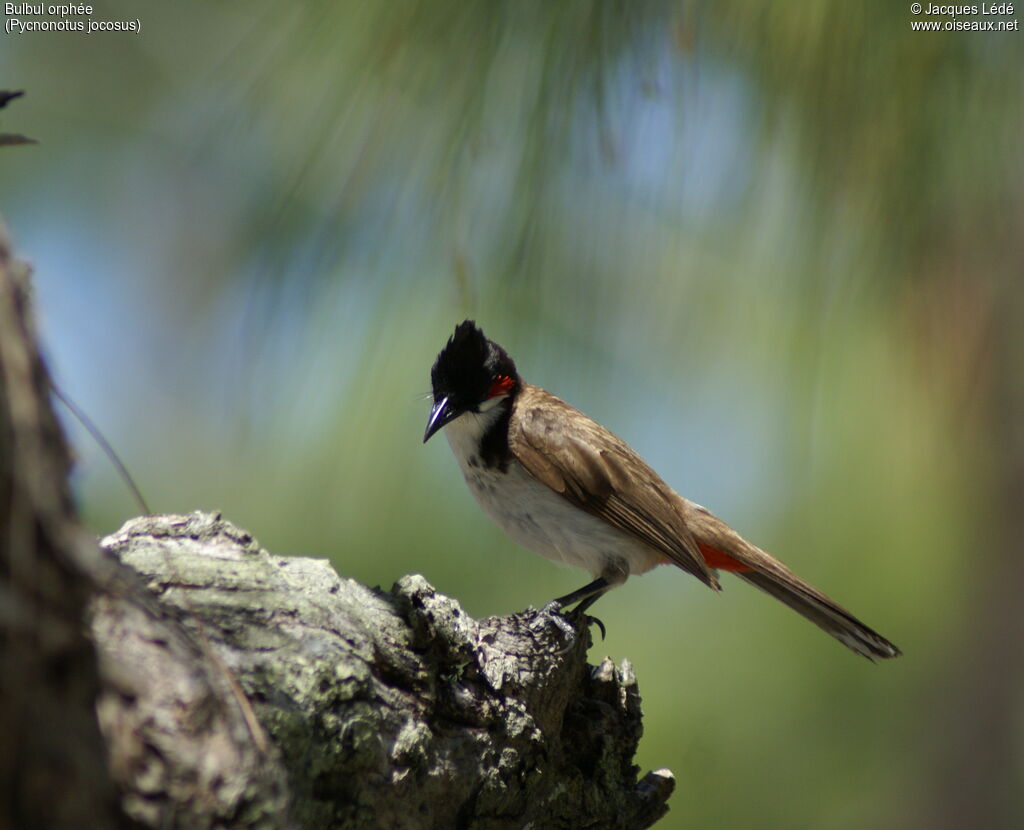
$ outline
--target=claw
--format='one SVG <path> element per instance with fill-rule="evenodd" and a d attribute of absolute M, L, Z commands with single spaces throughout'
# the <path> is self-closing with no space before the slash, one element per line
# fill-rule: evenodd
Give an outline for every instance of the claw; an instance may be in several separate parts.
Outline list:
<path fill-rule="evenodd" d="M 571 641 L 575 640 L 577 633 L 569 618 L 561 613 L 559 602 L 551 601 L 539 610 L 535 619 L 529 626 L 534 630 L 540 630 L 549 623 L 559 629 L 565 639 Z"/>
<path fill-rule="evenodd" d="M 570 621 L 557 612 L 549 615 L 549 619 L 562 633 L 566 640 L 571 642 L 575 640 L 577 633 Z"/>
<path fill-rule="evenodd" d="M 560 630 L 565 638 L 571 644 L 563 651 L 568 651 L 577 635 L 577 629 L 580 625 L 587 626 L 594 624 L 600 629 L 602 642 L 607 636 L 606 627 L 601 619 L 585 614 L 586 609 L 592 603 L 584 599 L 575 609 L 563 613 L 564 603 L 557 598 L 547 603 L 538 611 L 537 616 L 531 627 L 537 630 L 549 621 Z"/>
<path fill-rule="evenodd" d="M 596 625 L 599 629 L 601 633 L 601 640 L 605 640 L 607 635 L 606 628 L 602 620 L 594 616 L 589 615 L 577 608 L 575 609 L 567 616 L 577 624 L 588 626 L 592 624 Z"/>

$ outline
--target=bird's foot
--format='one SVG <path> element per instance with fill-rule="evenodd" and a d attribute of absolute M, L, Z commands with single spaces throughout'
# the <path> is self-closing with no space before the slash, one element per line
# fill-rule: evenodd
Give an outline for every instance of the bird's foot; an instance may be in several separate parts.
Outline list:
<path fill-rule="evenodd" d="M 567 612 L 563 612 L 563 606 L 556 600 L 552 600 L 541 608 L 533 625 L 536 629 L 549 622 L 561 631 L 566 640 L 574 641 L 580 628 L 596 624 L 600 631 L 602 640 L 606 639 L 606 629 L 603 621 L 598 618 L 585 613 L 585 608 L 578 607 Z"/>
<path fill-rule="evenodd" d="M 531 626 L 534 630 L 539 630 L 549 624 L 558 629 L 566 640 L 571 642 L 575 640 L 577 633 L 570 619 L 561 613 L 563 607 L 556 601 L 551 601 L 541 608 Z"/>

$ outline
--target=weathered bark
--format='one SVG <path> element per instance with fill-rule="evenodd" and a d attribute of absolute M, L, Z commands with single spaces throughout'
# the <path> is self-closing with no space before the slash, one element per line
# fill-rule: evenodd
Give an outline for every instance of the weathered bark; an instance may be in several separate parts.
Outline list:
<path fill-rule="evenodd" d="M 91 624 L 107 675 L 121 680 L 103 695 L 99 713 L 119 782 L 128 794 L 130 813 L 148 824 L 258 826 L 427 828 L 434 827 L 647 827 L 664 814 L 673 781 L 665 770 L 638 781 L 632 759 L 641 731 L 640 701 L 631 667 L 586 666 L 587 630 L 570 640 L 539 611 L 475 621 L 418 575 L 403 578 L 387 593 L 339 577 L 325 560 L 271 556 L 247 534 L 213 514 L 138 518 L 102 541 L 103 547 L 144 576 L 158 600 L 160 617 L 147 618 L 113 591 L 95 601 Z M 167 621 L 174 623 L 174 639 L 156 634 Z M 246 721 L 249 702 L 259 722 Z"/>
<path fill-rule="evenodd" d="M 543 614 L 533 612 L 475 621 L 418 576 L 406 577 L 387 593 L 340 578 L 325 561 L 271 556 L 244 532 L 212 514 L 136 518 L 97 547 L 78 524 L 68 490 L 69 452 L 49 400 L 50 379 L 38 351 L 28 309 L 28 270 L 13 260 L 0 228 L 0 782 L 0 830 L 7 827 L 369 828 L 647 827 L 664 814 L 674 781 L 665 770 L 638 781 L 632 759 L 641 731 L 640 701 L 630 665 L 587 667 L 588 630 L 569 638 Z"/>
<path fill-rule="evenodd" d="M 104 747 L 94 713 L 94 702 L 101 685 L 95 653 L 82 624 L 84 611 L 98 575 L 108 567 L 94 541 L 84 533 L 75 518 L 67 485 L 70 458 L 64 437 L 49 402 L 49 377 L 37 347 L 29 300 L 29 268 L 12 257 L 4 230 L 0 224 L 0 783 L 0 828 L 107 828 L 123 823 L 116 792 L 107 771 Z"/>

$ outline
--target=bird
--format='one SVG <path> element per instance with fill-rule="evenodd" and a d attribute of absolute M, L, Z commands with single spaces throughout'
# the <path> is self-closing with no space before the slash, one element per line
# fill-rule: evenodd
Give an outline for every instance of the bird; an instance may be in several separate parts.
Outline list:
<path fill-rule="evenodd" d="M 442 428 L 470 491 L 486 515 L 517 543 L 552 560 L 584 568 L 593 578 L 588 584 L 545 605 L 544 611 L 582 615 L 605 592 L 662 564 L 677 566 L 717 592 L 720 588 L 719 572 L 729 572 L 781 601 L 858 654 L 872 660 L 900 656 L 897 647 L 702 506 L 676 493 L 623 439 L 549 392 L 524 381 L 506 350 L 488 338 L 473 320 L 458 323 L 431 368 L 432 404 L 423 439 L 424 444 Z"/>

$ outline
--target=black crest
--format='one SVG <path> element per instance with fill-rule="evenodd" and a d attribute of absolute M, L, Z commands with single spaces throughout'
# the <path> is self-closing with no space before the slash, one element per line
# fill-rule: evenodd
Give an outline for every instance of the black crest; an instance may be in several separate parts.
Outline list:
<path fill-rule="evenodd" d="M 481 329 L 470 319 L 459 324 L 438 356 L 431 370 L 432 389 L 435 401 L 447 396 L 458 409 L 473 409 L 486 398 L 496 378 L 507 377 L 519 381 L 515 364 L 501 346 L 487 339 Z"/>

